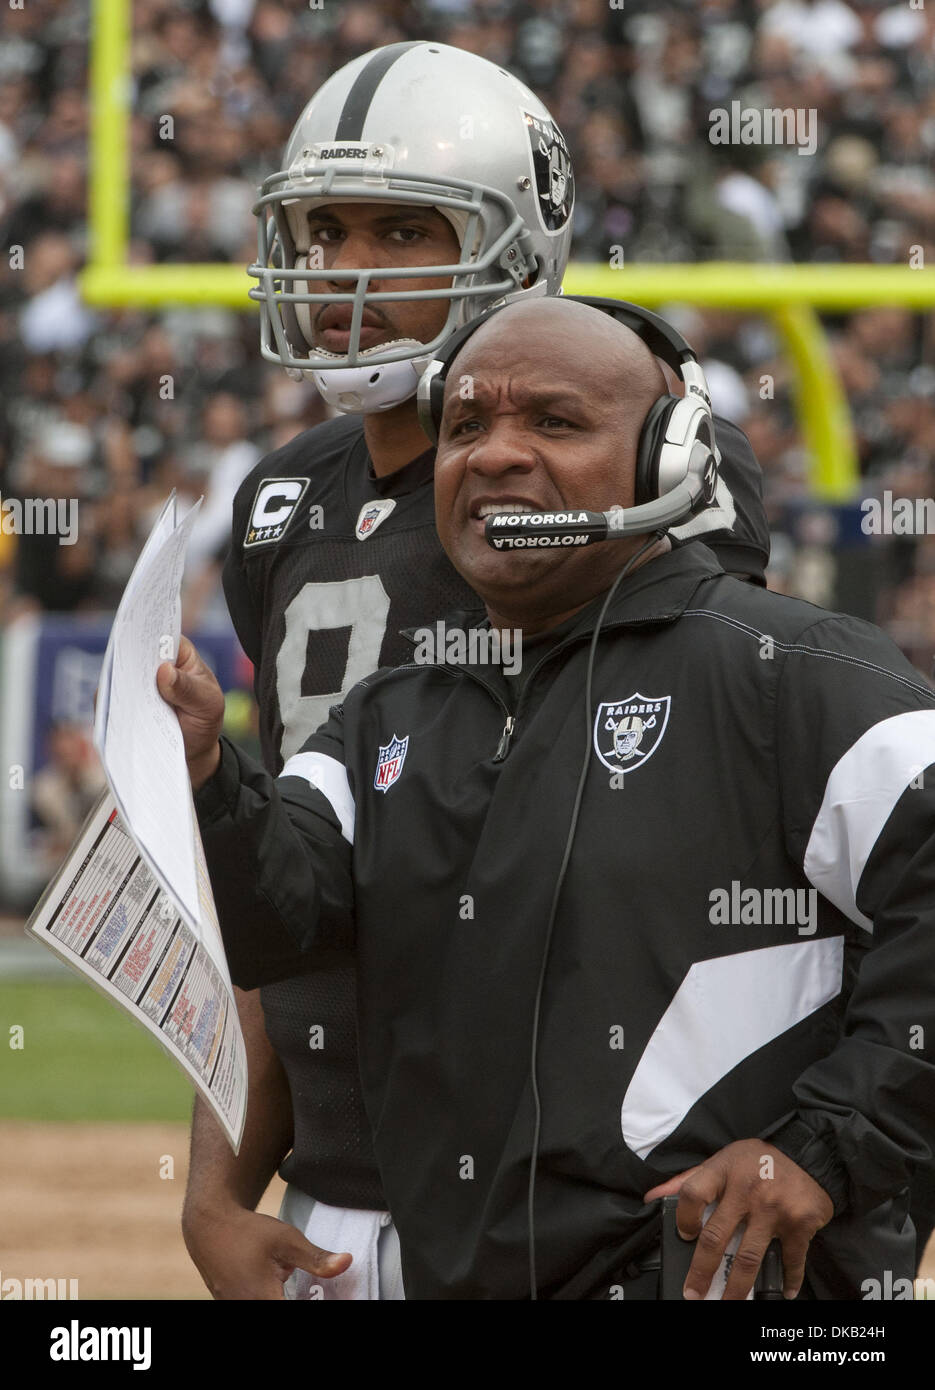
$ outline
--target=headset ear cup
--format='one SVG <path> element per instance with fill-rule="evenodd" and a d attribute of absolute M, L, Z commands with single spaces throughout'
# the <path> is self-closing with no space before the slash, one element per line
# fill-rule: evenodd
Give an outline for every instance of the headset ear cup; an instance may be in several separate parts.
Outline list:
<path fill-rule="evenodd" d="M 679 398 L 666 394 L 657 399 L 651 406 L 643 423 L 637 451 L 634 504 L 638 506 L 653 501 L 658 497 L 660 452 L 665 439 L 666 427 Z"/>
<path fill-rule="evenodd" d="M 437 444 L 441 418 L 441 402 L 443 398 L 445 377 L 444 363 L 438 359 L 434 359 L 426 368 L 419 380 L 416 396 L 418 418 L 424 433 L 433 444 Z"/>
<path fill-rule="evenodd" d="M 499 310 L 495 307 L 488 310 L 456 331 L 443 347 L 439 354 L 422 373 L 417 390 L 417 409 L 420 423 L 425 435 L 436 445 L 440 434 L 443 412 L 445 387 L 449 366 L 463 345 L 484 322 Z"/>
<path fill-rule="evenodd" d="M 445 387 L 447 372 L 443 371 L 433 375 L 429 385 L 429 404 L 436 440 L 440 433 L 443 411 Z"/>
<path fill-rule="evenodd" d="M 718 486 L 720 457 L 714 441 L 710 419 L 699 424 L 695 437 L 706 445 L 709 452 L 702 471 L 702 491 L 696 510 L 701 510 L 714 504 Z"/>

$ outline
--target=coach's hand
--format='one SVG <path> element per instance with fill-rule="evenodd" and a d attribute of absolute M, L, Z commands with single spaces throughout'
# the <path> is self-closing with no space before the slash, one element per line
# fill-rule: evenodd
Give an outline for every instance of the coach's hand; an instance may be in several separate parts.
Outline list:
<path fill-rule="evenodd" d="M 213 673 L 206 665 L 189 639 L 182 635 L 175 664 L 166 661 L 159 666 L 156 673 L 157 689 L 164 700 L 175 708 L 181 728 L 192 787 L 196 790 L 214 774 L 220 761 L 220 747 L 218 741 L 224 717 L 224 695 Z"/>
<path fill-rule="evenodd" d="M 345 1272 L 352 1262 L 351 1254 L 326 1252 L 307 1240 L 296 1228 L 275 1218 L 237 1206 L 195 1218 L 190 1215 L 183 1223 L 183 1233 L 187 1249 L 208 1289 L 216 1300 L 280 1300 L 284 1298 L 283 1285 L 297 1267 L 316 1277 L 328 1279 Z"/>
<path fill-rule="evenodd" d="M 727 1301 L 747 1298 L 767 1248 L 774 1237 L 781 1241 L 785 1298 L 795 1298 L 803 1281 L 807 1248 L 814 1234 L 831 1220 L 834 1205 L 825 1190 L 779 1149 L 762 1140 L 750 1139 L 731 1143 L 702 1164 L 679 1175 L 645 1193 L 645 1202 L 679 1193 L 676 1224 L 683 1238 L 698 1240 L 682 1295 L 687 1299 L 703 1299 L 739 1222 L 747 1224 L 735 1255 L 723 1297 Z M 718 1204 L 702 1228 L 703 1211 L 712 1203 Z"/>

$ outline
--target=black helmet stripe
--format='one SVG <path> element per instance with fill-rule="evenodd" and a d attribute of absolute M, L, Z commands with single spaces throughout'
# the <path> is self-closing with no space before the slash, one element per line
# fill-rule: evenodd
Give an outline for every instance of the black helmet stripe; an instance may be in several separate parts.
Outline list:
<path fill-rule="evenodd" d="M 388 70 L 404 53 L 425 41 L 398 42 L 384 47 L 361 70 L 348 93 L 340 115 L 335 136 L 336 141 L 361 141 L 364 123 L 372 100 L 380 83 Z"/>

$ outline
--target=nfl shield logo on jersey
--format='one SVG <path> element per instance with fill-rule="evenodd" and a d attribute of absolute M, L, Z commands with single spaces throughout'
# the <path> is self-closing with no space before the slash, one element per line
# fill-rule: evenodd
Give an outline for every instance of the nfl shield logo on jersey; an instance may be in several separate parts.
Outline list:
<path fill-rule="evenodd" d="M 397 504 L 394 498 L 376 500 L 364 504 L 359 514 L 355 530 L 357 540 L 364 540 L 374 532 L 377 528 L 393 510 Z"/>
<path fill-rule="evenodd" d="M 648 697 L 636 692 L 621 700 L 602 702 L 598 707 L 594 728 L 594 748 L 601 762 L 613 772 L 626 772 L 641 766 L 658 748 L 666 729 L 671 701 L 671 696 Z"/>
<path fill-rule="evenodd" d="M 375 789 L 385 792 L 400 776 L 408 748 L 409 736 L 400 739 L 394 734 L 389 744 L 380 746 L 374 781 Z"/>

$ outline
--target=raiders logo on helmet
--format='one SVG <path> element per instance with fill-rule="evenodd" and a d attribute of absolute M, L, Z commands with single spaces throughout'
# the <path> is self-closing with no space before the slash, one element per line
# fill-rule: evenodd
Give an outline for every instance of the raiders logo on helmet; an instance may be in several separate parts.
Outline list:
<path fill-rule="evenodd" d="M 560 231 L 568 221 L 574 205 L 574 180 L 569 149 L 555 121 L 545 121 L 524 111 L 523 116 L 529 132 L 533 165 L 538 196 L 539 215 L 545 230 L 550 233 Z"/>

